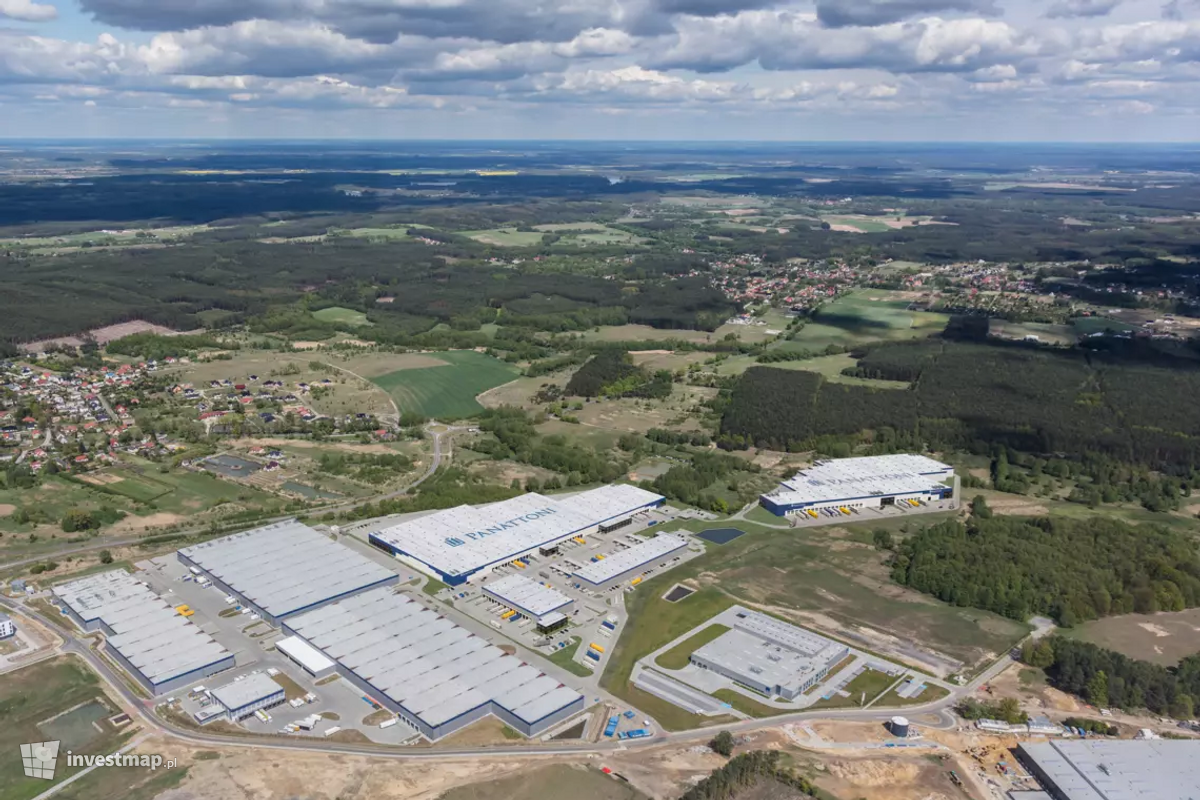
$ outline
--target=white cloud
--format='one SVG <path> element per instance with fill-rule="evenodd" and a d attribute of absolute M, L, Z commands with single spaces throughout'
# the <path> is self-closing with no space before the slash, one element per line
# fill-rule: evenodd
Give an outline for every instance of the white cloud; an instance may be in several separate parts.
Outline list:
<path fill-rule="evenodd" d="M 1050 18 L 1065 18 L 1098 17 L 1108 15 L 1124 0 L 1056 0 L 1047 11 L 1046 16 Z"/>
<path fill-rule="evenodd" d="M 56 19 L 58 15 L 57 8 L 53 5 L 33 2 L 29 0 L 0 0 L 0 18 L 7 18 L 21 21 L 34 22 L 50 21 Z"/>

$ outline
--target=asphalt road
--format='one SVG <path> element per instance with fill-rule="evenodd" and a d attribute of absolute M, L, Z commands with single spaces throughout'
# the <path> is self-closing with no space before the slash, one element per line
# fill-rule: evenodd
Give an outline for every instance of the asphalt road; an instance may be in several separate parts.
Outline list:
<path fill-rule="evenodd" d="M 339 743 L 308 739 L 264 740 L 246 737 L 216 735 L 177 726 L 154 715 L 153 703 L 135 695 L 118 675 L 74 633 L 67 635 L 59 651 L 81 657 L 134 711 L 147 729 L 196 745 L 233 745 L 267 750 L 339 753 L 397 760 L 435 760 L 458 756 L 502 758 L 560 755 L 602 755 L 660 745 L 666 743 L 679 744 L 709 741 L 715 729 L 708 729 L 661 733 L 649 739 L 622 742 L 616 741 L 572 745 L 505 747 L 402 749 Z M 835 719 L 851 721 L 884 721 L 895 714 L 895 710 L 853 709 L 829 709 L 776 716 L 766 719 L 751 719 L 720 727 L 734 733 L 743 733 L 780 727 L 790 723 L 821 719 Z M 903 708 L 904 715 L 937 714 L 941 724 L 925 727 L 952 728 L 957 724 L 948 710 L 962 697 L 990 680 L 1012 662 L 1007 653 L 966 686 L 953 690 L 949 696 L 936 702 Z M 53 630 L 59 631 L 40 614 L 0 598 L 0 606 L 15 616 L 34 617 Z"/>

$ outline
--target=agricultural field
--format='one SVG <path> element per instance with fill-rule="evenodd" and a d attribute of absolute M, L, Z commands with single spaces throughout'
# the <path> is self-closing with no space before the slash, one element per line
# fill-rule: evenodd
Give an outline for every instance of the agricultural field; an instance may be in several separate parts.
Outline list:
<path fill-rule="evenodd" d="M 892 231 L 920 225 L 943 225 L 955 223 L 934 222 L 930 216 L 909 216 L 901 212 L 893 214 L 876 216 L 855 214 L 822 216 L 822 221 L 830 224 L 831 230 L 839 232 L 856 233 L 878 233 Z"/>
<path fill-rule="evenodd" d="M 873 520 L 813 529 L 774 529 L 739 520 L 735 525 L 747 534 L 644 583 L 626 597 L 631 620 L 616 647 L 602 683 L 611 691 L 629 698 L 628 678 L 634 662 L 737 602 L 759 608 L 866 649 L 944 674 L 982 661 L 1013 646 L 1028 631 L 1025 626 L 986 612 L 952 607 L 893 584 L 884 563 L 884 555 L 869 544 L 871 530 L 885 525 Z M 663 600 L 661 596 L 679 581 L 699 591 L 675 604 Z M 714 527 L 714 522 L 696 521 L 682 526 L 697 530 Z M 887 521 L 902 526 L 913 523 L 901 519 Z"/>
<path fill-rule="evenodd" d="M 319 321 L 342 326 L 356 327 L 367 326 L 372 324 L 367 318 L 364 312 L 335 306 L 312 312 L 313 317 Z"/>
<path fill-rule="evenodd" d="M 820 351 L 833 344 L 848 348 L 871 342 L 892 341 L 927 337 L 942 332 L 949 318 L 945 315 L 929 312 L 907 310 L 911 301 L 901 293 L 878 290 L 862 290 L 842 297 L 823 307 L 793 340 L 779 343 L 777 347 L 784 350 Z"/>
<path fill-rule="evenodd" d="M 1130 614 L 1095 620 L 1061 632 L 1072 638 L 1092 643 L 1134 658 L 1169 667 L 1175 666 L 1184 657 L 1194 655 L 1200 648 L 1200 609 L 1189 609 L 1181 612 L 1167 612 L 1150 615 Z"/>
<path fill-rule="evenodd" d="M 517 369 L 495 358 L 473 351 L 452 351 L 437 354 L 437 358 L 446 365 L 401 370 L 373 377 L 372 381 L 392 397 L 402 413 L 412 411 L 430 418 L 455 419 L 470 417 L 480 412 L 483 407 L 476 399 L 479 394 L 511 381 L 518 376 Z"/>
<path fill-rule="evenodd" d="M 460 232 L 462 235 L 484 244 L 500 247 L 524 247 L 541 245 L 543 238 L 543 233 L 539 231 L 519 231 L 514 228 L 500 228 L 496 229 Z"/>
<path fill-rule="evenodd" d="M 0 751 L 5 755 L 0 761 L 0 800 L 25 800 L 36 796 L 80 771 L 83 767 L 67 767 L 65 751 L 104 754 L 117 750 L 130 735 L 110 725 L 105 718 L 117 713 L 115 704 L 105 696 L 98 678 L 79 660 L 65 655 L 6 674 L 0 685 L 0 707 L 3 711 L 4 725 L 0 727 Z M 25 777 L 21 760 L 18 756 L 20 743 L 60 740 L 60 749 L 53 781 Z M 141 770 L 100 770 L 119 774 L 127 773 L 130 783 L 142 779 Z"/>

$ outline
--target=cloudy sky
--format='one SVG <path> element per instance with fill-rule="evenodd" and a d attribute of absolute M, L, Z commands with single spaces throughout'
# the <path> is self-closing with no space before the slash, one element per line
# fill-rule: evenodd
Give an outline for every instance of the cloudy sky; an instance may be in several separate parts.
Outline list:
<path fill-rule="evenodd" d="M 641 139 L 1181 141 L 1200 139 L 1200 0 L 0 0 L 0 137 L 624 138 Z"/>

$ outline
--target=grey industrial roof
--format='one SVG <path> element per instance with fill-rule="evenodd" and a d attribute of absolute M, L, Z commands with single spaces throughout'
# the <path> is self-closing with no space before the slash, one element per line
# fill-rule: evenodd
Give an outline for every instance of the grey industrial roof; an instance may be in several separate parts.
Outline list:
<path fill-rule="evenodd" d="M 629 485 L 618 484 L 598 488 L 566 497 L 550 498 L 534 493 L 479 507 L 460 506 L 386 528 L 371 535 L 447 575 L 465 574 L 494 564 L 507 562 L 532 549 L 561 541 L 581 531 L 662 501 L 663 496 Z"/>
<path fill-rule="evenodd" d="M 52 592 L 86 622 L 100 620 L 114 632 L 108 638 L 108 646 L 116 650 L 152 683 L 158 684 L 229 657 L 231 653 L 192 623 L 148 587 L 123 570 L 114 570 L 58 585 Z"/>
<path fill-rule="evenodd" d="M 942 480 L 953 474 L 953 467 L 921 455 L 895 454 L 832 460 L 818 463 L 781 483 L 780 487 L 768 495 L 774 502 L 786 505 L 830 502 L 868 497 L 921 493 L 939 485 Z"/>
<path fill-rule="evenodd" d="M 1045 773 L 1059 794 L 1068 800 L 1195 800 L 1200 794 L 1200 743 L 1181 740 L 1110 741 L 1096 740 L 1070 740 L 1021 745 L 1022 751 Z"/>
<path fill-rule="evenodd" d="M 396 576 L 394 572 L 333 541 L 301 523 L 291 520 L 263 527 L 182 549 L 178 551 L 269 614 L 278 618 L 341 595 L 363 589 Z"/>
<path fill-rule="evenodd" d="M 828 667 L 846 650 L 845 646 L 831 642 L 822 650 L 812 656 L 797 652 L 736 628 L 725 633 L 695 651 L 694 656 L 703 662 L 718 665 L 737 674 L 749 677 L 771 687 L 787 687 L 793 691 L 799 691 L 810 677 Z"/>
<path fill-rule="evenodd" d="M 275 695 L 281 694 L 285 691 L 282 686 L 265 673 L 251 674 L 242 680 L 232 682 L 211 691 L 212 696 L 228 710 L 233 711 Z"/>
<path fill-rule="evenodd" d="M 520 610 L 526 611 L 539 619 L 552 612 L 572 603 L 572 599 L 551 587 L 521 575 L 515 574 L 488 582 L 484 590 L 503 602 Z"/>
<path fill-rule="evenodd" d="M 638 567 L 663 557 L 687 545 L 687 539 L 674 533 L 664 533 L 624 550 L 610 554 L 600 561 L 587 563 L 582 569 L 575 571 L 573 575 L 596 585 L 601 584 Z"/>
<path fill-rule="evenodd" d="M 815 656 L 836 644 L 827 638 L 761 613 L 750 611 L 739 611 L 735 618 L 734 627 L 745 631 L 757 637 L 789 649 L 803 655 Z"/>
<path fill-rule="evenodd" d="M 488 642 L 404 595 L 379 588 L 294 617 L 287 623 L 296 633 L 433 728 L 490 702 L 531 723 L 580 699 L 580 694 Z"/>

